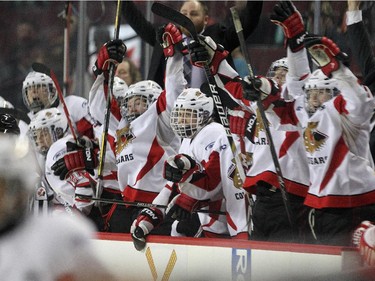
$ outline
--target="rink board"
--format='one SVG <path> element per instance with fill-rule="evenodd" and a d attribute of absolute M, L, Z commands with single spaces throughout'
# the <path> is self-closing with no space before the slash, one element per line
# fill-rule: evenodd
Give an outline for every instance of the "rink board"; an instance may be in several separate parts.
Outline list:
<path fill-rule="evenodd" d="M 271 280 L 298 280 L 302 278 L 310 278 L 338 273 L 354 268 L 358 265 L 359 258 L 357 252 L 350 248 L 314 245 L 229 240 L 225 239 L 186 238 L 155 236 L 149 236 L 146 248 L 143 252 L 136 251 L 129 235 L 125 234 L 107 234 L 99 233 L 95 243 L 101 257 L 116 275 L 122 276 L 124 280 L 180 280 L 213 280 L 217 281 L 240 280 L 264 281 Z"/>

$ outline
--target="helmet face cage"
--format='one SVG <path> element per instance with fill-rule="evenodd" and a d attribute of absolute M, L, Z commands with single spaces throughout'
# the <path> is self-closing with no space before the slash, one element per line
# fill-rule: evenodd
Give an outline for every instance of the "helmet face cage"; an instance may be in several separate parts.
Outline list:
<path fill-rule="evenodd" d="M 29 126 L 29 136 L 31 140 L 34 145 L 37 152 L 45 156 L 46 156 L 51 145 L 59 139 L 64 136 L 68 128 L 67 120 L 65 116 L 59 110 L 55 108 L 47 109 L 38 112 L 34 117 Z"/>
<path fill-rule="evenodd" d="M 306 82 L 304 88 L 306 100 L 305 102 L 307 111 L 310 116 L 316 112 L 316 110 L 322 106 L 322 104 L 331 99 L 337 95 L 338 91 L 336 87 L 337 83 L 335 79 L 331 79 L 327 77 L 319 70 L 314 71 Z"/>
<path fill-rule="evenodd" d="M 154 103 L 160 95 L 162 91 L 161 87 L 155 82 L 150 80 L 145 80 L 131 85 L 126 92 L 125 96 L 121 102 L 120 110 L 122 117 L 127 119 L 128 122 L 131 122 L 137 118 L 141 115 L 148 109 L 150 105 Z"/>
<path fill-rule="evenodd" d="M 43 73 L 35 72 L 30 72 L 25 79 L 23 83 L 23 87 L 22 91 L 23 99 L 24 103 L 29 110 L 35 113 L 43 109 L 50 108 L 54 104 L 57 99 L 57 91 L 53 82 L 51 78 Z"/>
<path fill-rule="evenodd" d="M 213 102 L 212 98 L 208 97 L 202 93 L 199 89 L 185 89 L 182 93 L 177 99 L 171 113 L 170 119 L 170 123 L 173 130 L 176 134 L 182 138 L 191 138 L 195 136 L 200 130 L 204 125 L 208 123 L 213 113 Z"/>

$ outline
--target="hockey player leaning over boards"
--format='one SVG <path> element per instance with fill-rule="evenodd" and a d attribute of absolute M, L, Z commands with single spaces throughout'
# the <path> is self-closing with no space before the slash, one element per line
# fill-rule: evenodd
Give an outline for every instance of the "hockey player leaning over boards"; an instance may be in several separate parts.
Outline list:
<path fill-rule="evenodd" d="M 275 113 L 274 124 L 279 123 L 279 128 L 286 130 L 298 127 L 304 130 L 303 134 L 307 159 L 309 166 L 311 184 L 304 203 L 312 208 L 311 217 L 311 226 L 318 243 L 336 245 L 350 245 L 350 234 L 362 220 L 374 221 L 375 211 L 375 181 L 373 169 L 369 161 L 370 157 L 368 142 L 369 138 L 370 119 L 374 105 L 374 100 L 368 89 L 358 84 L 357 79 L 349 69 L 344 64 L 346 56 L 331 40 L 325 37 L 313 36 L 305 40 L 305 44 L 314 61 L 320 69 L 321 74 L 305 75 L 308 63 L 305 47 L 294 53 L 288 48 L 288 55 L 294 62 L 306 67 L 296 68 L 295 77 L 286 83 L 291 83 L 289 88 L 300 93 L 295 92 L 295 98 L 292 102 L 283 100 L 275 93 L 254 91 L 254 96 L 248 94 L 247 99 L 254 100 L 261 99 L 264 105 Z M 306 85 L 314 79 L 325 86 L 335 82 L 338 91 L 332 91 L 328 85 L 323 89 L 306 87 L 304 92 L 302 83 Z M 290 1 L 284 1 L 280 5 L 295 8 Z"/>
<path fill-rule="evenodd" d="M 1 262 L 0 273 L 2 279 L 18 281 L 27 280 L 108 280 L 116 280 L 104 265 L 98 256 L 93 244 L 94 234 L 94 227 L 83 217 L 75 217 L 64 215 L 41 217 L 32 216 L 28 211 L 28 204 L 36 183 L 37 163 L 27 138 L 22 138 L 6 133 L 0 135 L 0 159 L 2 164 L 0 168 L 0 214 L 0 241 L 1 255 L 5 257 Z"/>
<path fill-rule="evenodd" d="M 31 141 L 35 148 L 36 152 L 45 157 L 45 169 L 43 174 L 46 192 L 53 191 L 51 198 L 50 212 L 55 213 L 60 211 L 69 213 L 80 212 L 94 221 L 97 226 L 98 230 L 102 230 L 103 226 L 102 219 L 96 207 L 94 207 L 92 202 L 79 201 L 75 200 L 77 194 L 89 195 L 92 196 L 93 191 L 86 173 L 94 173 L 93 169 L 96 165 L 97 160 L 95 156 L 95 150 L 98 150 L 98 146 L 87 138 L 78 138 L 77 143 L 69 132 L 67 120 L 65 116 L 56 108 L 50 108 L 39 111 L 33 118 L 29 126 L 29 133 Z M 87 166 L 85 170 L 81 167 L 71 171 L 61 178 L 53 173 L 52 167 L 56 161 L 73 151 L 77 151 L 77 146 L 86 147 L 81 150 L 81 160 L 83 167 Z M 89 165 L 91 169 L 87 168 Z"/>

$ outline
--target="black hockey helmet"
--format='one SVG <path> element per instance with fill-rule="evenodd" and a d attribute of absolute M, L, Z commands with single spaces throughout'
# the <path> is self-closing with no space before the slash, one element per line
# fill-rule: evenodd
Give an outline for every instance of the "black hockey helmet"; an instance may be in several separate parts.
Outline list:
<path fill-rule="evenodd" d="M 5 113 L 0 113 L 0 132 L 3 133 L 19 135 L 20 133 L 20 129 L 17 122 L 16 118 L 9 114 Z"/>

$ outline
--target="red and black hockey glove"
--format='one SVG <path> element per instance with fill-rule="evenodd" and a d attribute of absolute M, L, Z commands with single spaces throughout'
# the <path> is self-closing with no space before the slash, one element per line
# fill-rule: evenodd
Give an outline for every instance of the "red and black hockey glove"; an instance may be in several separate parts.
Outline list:
<path fill-rule="evenodd" d="M 144 208 L 139 214 L 132 224 L 130 231 L 135 248 L 139 251 L 143 250 L 146 244 L 145 237 L 156 227 L 163 221 L 163 213 L 159 209 L 155 208 Z"/>
<path fill-rule="evenodd" d="M 306 47 L 310 54 L 314 63 L 318 66 L 327 77 L 331 77 L 331 73 L 335 71 L 339 68 L 340 64 L 340 60 L 344 65 L 348 65 L 348 54 L 341 52 L 340 48 L 330 39 L 326 37 L 316 36 L 307 36 L 305 40 Z"/>
<path fill-rule="evenodd" d="M 179 155 L 172 156 L 167 159 L 164 164 L 164 171 L 163 175 L 165 179 L 176 183 L 183 182 L 187 181 L 190 176 L 196 171 L 199 170 L 199 167 L 194 159 L 188 155 L 184 154 L 177 154 Z"/>
<path fill-rule="evenodd" d="M 205 64 L 209 65 L 212 74 L 215 75 L 217 72 L 221 61 L 225 59 L 228 55 L 228 51 L 224 50 L 223 46 L 215 43 L 211 37 L 207 36 L 203 36 L 199 35 L 199 41 L 192 40 L 188 46 L 191 57 L 191 61 L 193 65 L 202 68 Z"/>
<path fill-rule="evenodd" d="M 271 21 L 276 24 L 282 27 L 284 34 L 286 38 L 286 41 L 290 48 L 292 52 L 296 52 L 300 50 L 304 47 L 304 38 L 307 33 L 305 30 L 305 28 L 302 17 L 298 10 L 296 8 L 291 1 L 281 1 L 274 6 L 273 13 L 270 17 Z"/>
<path fill-rule="evenodd" d="M 189 53 L 188 52 L 187 46 L 184 40 L 181 32 L 179 28 L 177 28 L 174 24 L 170 23 L 159 28 L 158 33 L 158 39 L 160 43 L 163 48 L 163 50 L 165 57 L 171 57 L 174 55 L 175 51 L 178 51 L 185 55 L 185 54 Z"/>
<path fill-rule="evenodd" d="M 94 170 L 98 164 L 97 154 L 99 150 L 99 147 L 97 143 L 91 141 L 86 138 L 80 138 L 78 142 L 79 144 L 69 141 L 66 143 L 67 149 L 67 154 L 66 154 L 52 165 L 51 168 L 54 172 L 54 175 L 59 176 L 60 180 L 64 180 L 69 173 L 75 171 L 80 170 L 84 170 L 88 172 L 92 175 L 95 175 Z"/>
<path fill-rule="evenodd" d="M 114 63 L 116 65 L 122 62 L 125 55 L 127 49 L 126 46 L 123 41 L 119 39 L 115 39 L 107 42 L 101 47 L 97 56 L 97 59 L 94 66 L 93 67 L 93 73 L 97 76 L 103 73 L 103 71 L 107 77 L 108 75 L 109 67 L 110 63 Z"/>
<path fill-rule="evenodd" d="M 207 206 L 207 202 L 205 201 L 201 201 L 193 198 L 183 193 L 181 193 L 174 197 L 170 203 L 169 202 L 168 207 L 166 211 L 166 215 L 171 218 L 179 221 L 184 220 L 190 219 L 193 212 L 205 206 Z"/>
<path fill-rule="evenodd" d="M 243 98 L 252 101 L 256 101 L 261 100 L 265 109 L 269 108 L 269 105 L 280 98 L 280 89 L 278 85 L 274 80 L 262 77 L 258 77 L 251 78 L 247 76 L 242 80 Z"/>

